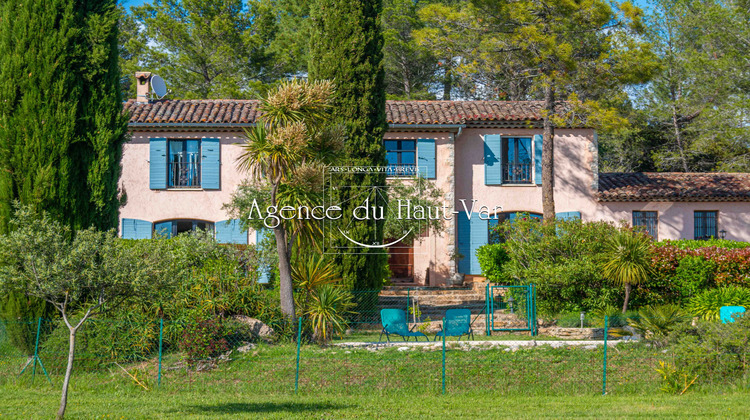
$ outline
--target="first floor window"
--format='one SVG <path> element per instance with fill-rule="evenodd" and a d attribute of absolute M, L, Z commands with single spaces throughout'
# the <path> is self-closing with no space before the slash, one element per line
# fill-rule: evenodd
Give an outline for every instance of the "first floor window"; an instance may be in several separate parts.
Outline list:
<path fill-rule="evenodd" d="M 503 167 L 503 183 L 508 184 L 518 184 L 531 183 L 532 163 L 531 138 L 502 138 L 502 145 Z"/>
<path fill-rule="evenodd" d="M 171 220 L 154 223 L 154 232 L 159 235 L 169 238 L 185 232 L 198 231 L 196 230 L 210 231 L 214 231 L 214 223 L 201 220 L 179 219 L 177 220 Z"/>
<path fill-rule="evenodd" d="M 717 229 L 717 211 L 694 211 L 694 239 L 702 240 L 714 238 L 718 238 Z"/>
<path fill-rule="evenodd" d="M 658 240 L 658 213 L 655 211 L 633 211 L 633 227 L 639 227 L 641 228 L 652 237 L 655 241 Z"/>
<path fill-rule="evenodd" d="M 180 188 L 201 187 L 201 163 L 200 140 L 193 139 L 191 140 L 169 140 L 168 181 L 168 187 L 173 188 Z"/>
<path fill-rule="evenodd" d="M 394 140 L 390 139 L 384 141 L 386 150 L 387 172 L 387 176 L 403 176 L 414 175 L 414 171 L 416 167 L 416 140 Z"/>

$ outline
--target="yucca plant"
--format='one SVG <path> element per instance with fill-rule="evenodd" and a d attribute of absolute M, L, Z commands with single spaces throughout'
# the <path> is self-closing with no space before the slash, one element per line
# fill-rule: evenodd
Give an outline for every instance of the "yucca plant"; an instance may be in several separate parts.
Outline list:
<path fill-rule="evenodd" d="M 624 228 L 618 231 L 615 235 L 607 240 L 601 266 L 603 274 L 617 284 L 624 286 L 625 294 L 622 312 L 626 313 L 632 286 L 647 280 L 651 272 L 650 262 L 651 258 L 651 238 L 645 234 Z"/>
<path fill-rule="evenodd" d="M 639 332 L 644 338 L 653 340 L 659 344 L 680 322 L 685 321 L 686 317 L 684 311 L 677 305 L 661 305 L 657 306 L 651 306 L 645 307 L 639 310 L 636 316 L 628 317 L 628 324 Z"/>
<path fill-rule="evenodd" d="M 315 290 L 324 285 L 334 284 L 340 281 L 336 268 L 331 260 L 322 255 L 312 254 L 311 255 L 298 257 L 292 267 L 292 277 L 295 288 L 298 292 L 297 297 L 297 303 L 303 313 L 307 311 L 308 304 L 310 301 Z"/>
<path fill-rule="evenodd" d="M 719 319 L 721 306 L 742 306 L 746 308 L 750 308 L 750 289 L 736 286 L 728 286 L 704 291 L 691 299 L 688 307 L 691 313 L 706 320 L 715 320 Z"/>
<path fill-rule="evenodd" d="M 331 284 L 324 284 L 319 286 L 313 291 L 307 312 L 313 331 L 313 339 L 322 345 L 331 340 L 333 334 L 342 334 L 348 326 L 345 315 L 353 312 L 351 310 L 354 305 L 351 293 L 339 286 Z"/>

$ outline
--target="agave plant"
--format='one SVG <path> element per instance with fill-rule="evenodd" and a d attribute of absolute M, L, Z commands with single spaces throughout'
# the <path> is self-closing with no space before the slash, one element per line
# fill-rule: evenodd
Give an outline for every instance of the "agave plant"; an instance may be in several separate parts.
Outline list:
<path fill-rule="evenodd" d="M 628 318 L 628 324 L 639 332 L 644 338 L 652 340 L 659 343 L 681 322 L 685 321 L 686 317 L 684 311 L 677 305 L 662 305 L 658 306 L 651 306 L 645 307 L 639 310 L 637 316 Z"/>
<path fill-rule="evenodd" d="M 348 325 L 345 315 L 353 313 L 351 310 L 354 305 L 351 294 L 346 290 L 339 286 L 331 284 L 324 284 L 319 286 L 313 291 L 307 312 L 313 331 L 313 339 L 320 344 L 325 344 L 331 339 L 333 334 L 340 334 L 344 332 Z"/>
<path fill-rule="evenodd" d="M 736 286 L 729 286 L 720 288 L 707 290 L 692 298 L 688 306 L 691 313 L 706 320 L 715 320 L 719 319 L 720 309 L 723 306 L 742 306 L 746 308 L 750 308 L 750 289 Z"/>
<path fill-rule="evenodd" d="M 622 313 L 626 313 L 632 285 L 636 285 L 647 280 L 651 272 L 650 262 L 651 258 L 651 237 L 627 228 L 623 228 L 607 241 L 603 261 L 601 266 L 604 276 L 609 278 L 616 283 L 624 286 L 625 294 Z"/>

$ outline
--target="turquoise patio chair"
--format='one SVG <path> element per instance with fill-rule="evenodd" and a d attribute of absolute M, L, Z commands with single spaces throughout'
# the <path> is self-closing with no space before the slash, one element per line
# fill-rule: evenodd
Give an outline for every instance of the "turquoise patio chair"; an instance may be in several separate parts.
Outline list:
<path fill-rule="evenodd" d="M 743 316 L 746 311 L 746 308 L 739 306 L 724 306 L 720 308 L 720 318 L 723 324 L 729 323 L 733 323 L 735 321 L 735 317 L 739 316 Z"/>
<path fill-rule="evenodd" d="M 381 339 L 383 334 L 385 334 L 388 342 L 390 342 L 390 334 L 398 335 L 408 341 L 409 337 L 415 337 L 416 342 L 420 336 L 421 336 L 428 340 L 427 336 L 421 332 L 414 332 L 409 329 L 405 311 L 401 309 L 381 309 L 381 322 L 383 328 L 379 337 L 379 342 Z"/>
<path fill-rule="evenodd" d="M 466 334 L 468 338 L 474 339 L 473 332 L 471 326 L 471 311 L 468 309 L 448 309 L 445 314 L 445 329 L 438 332 L 435 337 L 435 342 L 439 337 L 448 336 L 458 337 L 459 342 L 461 337 Z"/>

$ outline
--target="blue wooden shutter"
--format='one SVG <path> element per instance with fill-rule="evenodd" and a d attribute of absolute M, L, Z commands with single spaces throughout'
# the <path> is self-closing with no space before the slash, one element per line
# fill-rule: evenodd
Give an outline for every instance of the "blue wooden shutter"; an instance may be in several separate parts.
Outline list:
<path fill-rule="evenodd" d="M 556 213 L 556 218 L 562 220 L 580 220 L 581 218 L 581 213 L 577 211 L 572 211 L 570 212 L 564 212 Z"/>
<path fill-rule="evenodd" d="M 263 265 L 259 265 L 258 270 L 258 278 L 257 282 L 261 284 L 266 284 L 270 282 L 270 267 L 268 267 Z M 262 228 L 256 231 L 256 247 L 260 245 L 268 231 L 266 228 Z"/>
<path fill-rule="evenodd" d="M 435 139 L 418 139 L 417 148 L 417 166 L 420 176 L 430 179 L 434 179 L 436 176 L 436 146 Z"/>
<path fill-rule="evenodd" d="M 166 138 L 151 138 L 150 143 L 149 166 L 150 166 L 149 181 L 150 189 L 167 189 L 167 165 L 168 161 L 167 142 Z"/>
<path fill-rule="evenodd" d="M 503 163 L 502 156 L 502 144 L 500 135 L 485 135 L 484 142 L 485 185 L 502 185 L 503 173 L 502 167 Z"/>
<path fill-rule="evenodd" d="M 481 268 L 476 253 L 478 247 L 488 244 L 488 238 L 489 220 L 481 220 L 478 213 L 472 213 L 470 221 L 465 212 L 458 212 L 457 234 L 458 252 L 464 256 L 458 263 L 458 272 L 465 274 L 481 275 Z"/>
<path fill-rule="evenodd" d="M 203 138 L 201 144 L 201 187 L 204 189 L 220 189 L 220 146 L 219 139 L 215 138 Z"/>
<path fill-rule="evenodd" d="M 154 223 L 154 235 L 160 235 L 166 238 L 172 238 L 172 233 L 173 225 L 172 221 L 168 221 L 164 222 Z"/>
<path fill-rule="evenodd" d="M 230 219 L 232 220 L 227 220 L 216 222 L 214 227 L 215 227 L 216 240 L 220 243 L 247 244 L 248 243 L 247 236 L 247 230 L 243 229 L 241 221 L 237 219 Z"/>
<path fill-rule="evenodd" d="M 123 239 L 148 239 L 152 238 L 152 223 L 144 220 L 123 218 L 122 221 L 122 226 L 121 235 Z"/>
<path fill-rule="evenodd" d="M 534 160 L 535 164 L 534 173 L 534 180 L 535 184 L 540 185 L 542 184 L 542 155 L 543 135 L 534 135 Z"/>

